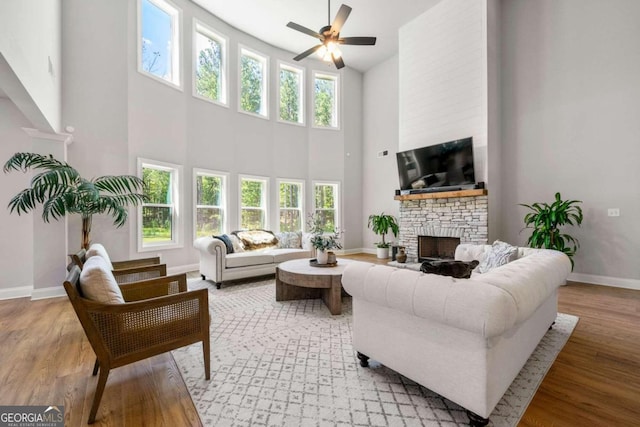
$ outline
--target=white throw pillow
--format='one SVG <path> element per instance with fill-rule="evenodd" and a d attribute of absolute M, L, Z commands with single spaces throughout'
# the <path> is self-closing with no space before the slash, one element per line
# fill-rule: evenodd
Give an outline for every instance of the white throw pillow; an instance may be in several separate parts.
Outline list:
<path fill-rule="evenodd" d="M 93 243 L 90 247 L 86 254 L 86 258 L 88 259 L 94 256 L 99 256 L 103 258 L 106 262 L 110 270 L 113 270 L 113 266 L 109 256 L 104 246 L 98 243 Z"/>
<path fill-rule="evenodd" d="M 84 296 L 88 299 L 103 303 L 116 304 L 125 302 L 120 289 L 105 259 L 100 256 L 94 256 L 86 260 L 80 275 L 80 286 Z"/>
<path fill-rule="evenodd" d="M 281 232 L 276 234 L 278 241 L 278 248 L 291 248 L 300 249 L 302 246 L 302 232 Z"/>
<path fill-rule="evenodd" d="M 506 264 L 518 258 L 517 257 L 518 248 L 502 241 L 496 240 L 485 257 L 477 268 L 478 273 L 486 273 L 492 269 Z"/>
<path fill-rule="evenodd" d="M 232 234 L 228 235 L 233 247 L 234 253 L 238 253 L 245 252 L 245 249 L 241 241 L 236 235 Z"/>
<path fill-rule="evenodd" d="M 301 245 L 303 250 L 305 250 L 309 251 L 312 249 L 311 242 L 312 234 L 310 233 L 302 233 Z"/>

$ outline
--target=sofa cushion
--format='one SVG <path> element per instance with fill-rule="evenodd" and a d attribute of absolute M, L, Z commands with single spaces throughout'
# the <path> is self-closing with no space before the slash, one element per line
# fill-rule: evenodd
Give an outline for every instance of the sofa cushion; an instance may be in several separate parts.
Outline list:
<path fill-rule="evenodd" d="M 241 231 L 235 231 L 231 234 L 234 234 L 241 240 L 245 250 L 254 250 L 277 246 L 278 240 L 272 232 L 267 230 L 243 230 Z"/>
<path fill-rule="evenodd" d="M 274 257 L 274 262 L 279 263 L 284 262 L 289 260 L 305 258 L 310 258 L 310 251 L 299 249 L 276 248 L 274 249 L 270 249 L 264 252 L 270 254 Z"/>
<path fill-rule="evenodd" d="M 424 273 L 434 274 L 459 278 L 470 278 L 473 269 L 478 266 L 479 262 L 480 261 L 474 260 L 469 262 L 461 261 L 426 261 L 422 263 L 420 270 Z"/>
<path fill-rule="evenodd" d="M 87 259 L 83 266 L 80 276 L 80 287 L 85 298 L 102 303 L 116 304 L 120 304 L 125 302 L 121 291 L 106 260 L 100 256 L 94 256 Z"/>
<path fill-rule="evenodd" d="M 245 267 L 249 266 L 256 265 L 270 264 L 274 262 L 274 255 L 270 253 L 262 251 L 246 251 L 248 252 L 236 253 L 227 255 L 226 260 L 226 268 Z"/>
<path fill-rule="evenodd" d="M 233 244 L 228 235 L 224 234 L 217 236 L 216 235 L 212 236 L 214 238 L 220 240 L 225 244 L 227 253 L 228 254 L 234 253 L 234 249 Z"/>
<path fill-rule="evenodd" d="M 90 247 L 86 254 L 86 258 L 88 259 L 94 256 L 99 256 L 103 258 L 106 262 L 110 270 L 114 270 L 113 269 L 112 263 L 108 254 L 104 246 L 98 243 L 93 243 Z"/>
<path fill-rule="evenodd" d="M 302 232 L 280 232 L 275 234 L 278 240 L 278 248 L 291 248 L 298 249 L 302 248 Z"/>
<path fill-rule="evenodd" d="M 478 268 L 478 273 L 486 273 L 494 268 L 499 267 L 517 259 L 518 252 L 518 248 L 502 241 L 496 240 L 492 245 L 490 250 L 483 259 Z"/>

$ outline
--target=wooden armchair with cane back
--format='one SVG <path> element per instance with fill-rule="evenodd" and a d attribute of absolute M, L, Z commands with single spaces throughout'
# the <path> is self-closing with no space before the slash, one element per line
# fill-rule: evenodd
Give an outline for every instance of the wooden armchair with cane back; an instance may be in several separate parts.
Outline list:
<path fill-rule="evenodd" d="M 111 269 L 116 281 L 120 284 L 160 277 L 167 275 L 166 264 L 160 264 L 160 257 L 154 257 L 121 261 L 111 261 L 106 249 L 100 244 L 92 244 L 89 250 L 82 249 L 76 253 L 69 255 L 73 264 L 78 266 L 81 270 L 88 257 L 95 256 L 101 256 L 111 265 Z"/>
<path fill-rule="evenodd" d="M 94 422 L 110 370 L 175 349 L 201 341 L 203 348 L 205 379 L 210 380 L 210 348 L 208 294 L 206 289 L 187 291 L 186 276 L 183 274 L 118 285 L 104 260 L 99 257 L 88 258 L 82 271 L 78 266 L 72 266 L 64 283 L 64 287 L 97 358 L 92 375 L 100 374 L 88 421 L 89 425 Z"/>

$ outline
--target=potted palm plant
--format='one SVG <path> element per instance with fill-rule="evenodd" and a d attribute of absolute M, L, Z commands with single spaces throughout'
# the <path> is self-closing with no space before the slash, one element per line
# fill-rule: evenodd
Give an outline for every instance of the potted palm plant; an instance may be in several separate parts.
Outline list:
<path fill-rule="evenodd" d="M 567 225 L 576 226 L 580 226 L 583 220 L 583 213 L 581 209 L 577 204 L 583 202 L 578 200 L 562 200 L 561 195 L 558 191 L 555 195 L 555 200 L 552 204 L 542 203 L 533 203 L 532 205 L 522 204 L 519 205 L 529 208 L 532 212 L 527 213 L 524 218 L 525 226 L 522 230 L 530 228 L 533 229 L 531 236 L 528 238 L 527 243 L 530 247 L 539 248 L 555 249 L 564 253 L 569 257 L 573 270 L 574 262 L 573 257 L 579 247 L 579 240 L 568 234 L 561 232 L 560 227 Z"/>
<path fill-rule="evenodd" d="M 82 248 L 89 248 L 92 219 L 93 214 L 106 214 L 112 216 L 116 227 L 120 227 L 125 224 L 128 216 L 127 206 L 137 206 L 146 199 L 143 193 L 143 182 L 139 177 L 129 175 L 96 177 L 90 180 L 81 177 L 78 171 L 65 162 L 57 160 L 50 155 L 46 156 L 34 153 L 16 153 L 5 164 L 3 169 L 5 173 L 16 170 L 26 172 L 32 169 L 37 172 L 31 180 L 30 187 L 23 190 L 11 199 L 8 206 L 11 212 L 27 213 L 42 205 L 42 217 L 44 221 L 57 220 L 69 214 L 79 214 L 82 219 Z"/>
<path fill-rule="evenodd" d="M 377 252 L 377 257 L 380 259 L 384 259 L 388 258 L 389 248 L 390 244 L 385 241 L 385 235 L 391 231 L 396 238 L 399 232 L 399 226 L 395 217 L 391 215 L 387 215 L 383 212 L 379 215 L 373 214 L 368 217 L 368 227 L 376 234 L 382 236 L 382 241 L 377 243 L 376 242 Z"/>

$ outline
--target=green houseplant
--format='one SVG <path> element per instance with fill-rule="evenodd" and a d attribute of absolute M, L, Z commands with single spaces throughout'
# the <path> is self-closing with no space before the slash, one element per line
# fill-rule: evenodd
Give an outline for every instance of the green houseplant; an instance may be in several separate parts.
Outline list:
<path fill-rule="evenodd" d="M 332 249 L 343 249 L 339 241 L 341 233 L 337 228 L 327 232 L 327 227 L 323 217 L 318 214 L 309 214 L 307 224 L 307 228 L 311 235 L 310 242 L 311 246 L 315 248 L 317 252 L 317 260 L 319 264 L 326 264 L 327 260 L 327 252 Z"/>
<path fill-rule="evenodd" d="M 561 194 L 557 192 L 553 203 L 549 204 L 545 203 L 519 204 L 532 210 L 524 216 L 525 228 L 533 229 L 531 236 L 528 238 L 527 243 L 531 248 L 542 248 L 553 249 L 564 252 L 570 259 L 573 270 L 574 262 L 573 257 L 579 247 L 579 240 L 568 234 L 561 232 L 560 227 L 567 225 L 576 226 L 580 226 L 583 220 L 583 213 L 581 207 L 577 205 L 583 202 L 578 200 L 562 200 Z"/>
<path fill-rule="evenodd" d="M 390 245 L 389 243 L 385 241 L 385 235 L 391 231 L 396 238 L 399 232 L 399 226 L 395 217 L 391 215 L 386 215 L 383 211 L 380 215 L 373 214 L 368 217 L 368 227 L 376 234 L 382 236 L 382 241 L 375 244 L 378 249 L 377 257 L 383 259 L 388 258 L 388 249 Z"/>
<path fill-rule="evenodd" d="M 25 172 L 33 169 L 36 173 L 31 180 L 30 187 L 23 190 L 11 199 L 8 206 L 11 212 L 26 213 L 35 209 L 38 205 L 42 205 L 42 217 L 44 221 L 57 220 L 69 214 L 79 214 L 82 219 L 82 248 L 89 248 L 92 218 L 93 214 L 106 214 L 113 217 L 115 226 L 120 227 L 125 224 L 128 216 L 127 207 L 137 205 L 145 200 L 143 192 L 143 182 L 139 177 L 129 175 L 96 177 L 90 180 L 81 177 L 78 171 L 65 162 L 57 160 L 50 155 L 46 156 L 34 153 L 16 153 L 5 164 L 3 169 L 5 173 L 15 170 Z"/>

